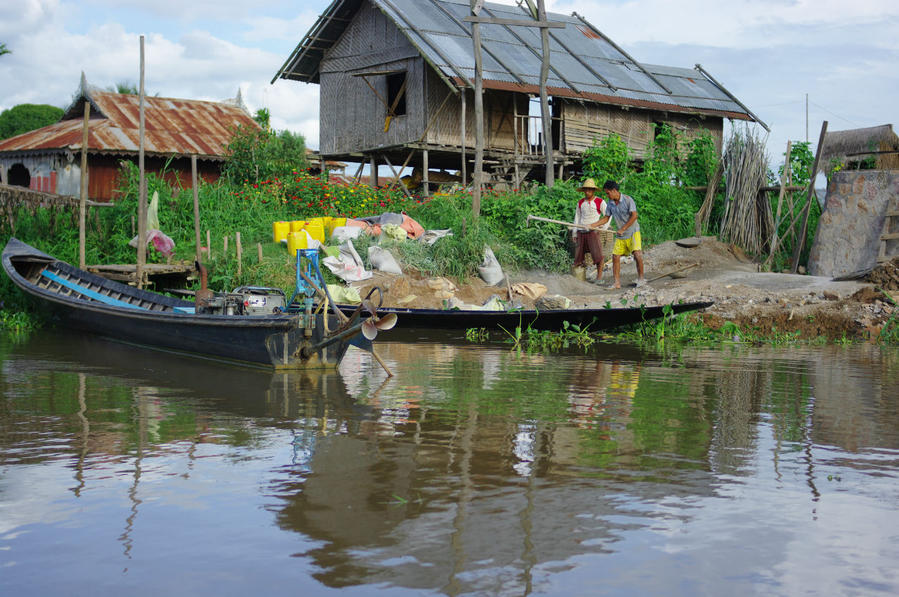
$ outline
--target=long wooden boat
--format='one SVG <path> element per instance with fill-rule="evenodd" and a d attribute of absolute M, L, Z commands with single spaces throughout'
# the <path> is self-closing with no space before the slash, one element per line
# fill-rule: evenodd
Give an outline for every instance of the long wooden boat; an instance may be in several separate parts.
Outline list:
<path fill-rule="evenodd" d="M 523 329 L 561 331 L 566 323 L 594 331 L 604 330 L 664 317 L 668 314 L 675 314 L 704 309 L 711 306 L 714 302 L 691 302 L 665 305 L 623 308 L 491 311 L 473 310 L 448 310 L 380 307 L 377 312 L 383 316 L 392 312 L 398 316 L 397 329 L 428 329 L 461 330 L 473 328 L 497 329 L 501 327 L 510 331 L 519 326 Z M 356 307 L 340 306 L 341 310 L 349 315 Z"/>
<path fill-rule="evenodd" d="M 279 369 L 327 368 L 337 366 L 351 343 L 368 349 L 372 346 L 362 335 L 358 311 L 354 319 L 341 322 L 335 313 L 271 312 L 264 314 L 222 314 L 197 312 L 196 303 L 134 288 L 79 269 L 12 237 L 2 252 L 3 269 L 14 284 L 48 308 L 69 328 L 115 339 L 137 345 L 248 365 Z"/>

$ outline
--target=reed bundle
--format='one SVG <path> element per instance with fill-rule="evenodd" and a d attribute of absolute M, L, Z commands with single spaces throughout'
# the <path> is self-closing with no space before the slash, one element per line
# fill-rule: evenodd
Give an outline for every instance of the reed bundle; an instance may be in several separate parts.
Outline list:
<path fill-rule="evenodd" d="M 742 131 L 734 129 L 728 141 L 724 157 L 724 164 L 726 189 L 725 208 L 720 228 L 720 235 L 723 240 L 733 243 L 756 255 L 762 254 L 769 243 L 774 225 L 772 210 L 766 194 L 761 189 L 765 186 L 768 159 L 765 150 L 764 140 L 748 128 Z"/>

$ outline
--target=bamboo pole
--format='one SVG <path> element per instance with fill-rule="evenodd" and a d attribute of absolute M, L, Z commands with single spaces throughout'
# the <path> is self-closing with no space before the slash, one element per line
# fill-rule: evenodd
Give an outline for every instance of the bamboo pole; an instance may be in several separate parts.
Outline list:
<path fill-rule="evenodd" d="M 797 273 L 799 265 L 799 261 L 807 232 L 807 228 L 811 205 L 814 199 L 813 195 L 814 191 L 814 182 L 817 174 L 820 157 L 821 156 L 828 125 L 828 121 L 823 121 L 813 166 L 811 173 L 807 195 L 807 202 L 804 208 L 803 220 L 797 240 L 794 247 L 791 269 L 791 273 Z"/>
<path fill-rule="evenodd" d="M 88 192 L 87 161 L 87 152 L 89 133 L 90 101 L 84 101 L 84 111 L 82 137 L 81 160 L 80 185 L 79 226 L 79 268 L 83 270 L 86 266 L 86 238 L 85 229 L 86 205 Z M 83 92 L 87 93 L 86 88 Z"/>
<path fill-rule="evenodd" d="M 199 215 L 198 184 L 197 156 L 195 153 L 191 157 L 192 180 L 193 202 L 196 249 L 196 261 L 202 262 L 201 251 L 201 244 L 200 221 Z"/>
<path fill-rule="evenodd" d="M 223 259 L 227 259 L 228 251 L 229 238 L 226 234 L 223 239 Z"/>
<path fill-rule="evenodd" d="M 208 260 L 212 260 L 213 252 L 211 241 L 211 233 L 209 229 L 207 229 L 206 234 L 207 257 Z"/>
<path fill-rule="evenodd" d="M 461 130 L 461 175 L 463 187 L 467 186 L 467 175 L 466 128 L 466 100 L 467 90 L 464 86 L 460 88 L 461 104 L 461 114 L 460 118 Z"/>
<path fill-rule="evenodd" d="M 263 251 L 261 243 L 257 243 L 257 254 L 259 263 L 262 263 L 263 259 Z"/>
<path fill-rule="evenodd" d="M 781 184 L 775 216 L 773 233 L 771 240 L 769 257 L 766 259 L 765 264 L 768 265 L 773 259 L 779 244 L 779 240 L 778 232 L 781 221 L 781 215 L 782 207 L 786 191 L 786 186 L 791 166 L 791 155 L 792 141 L 788 140 L 786 149 L 784 171 L 781 176 Z"/>
<path fill-rule="evenodd" d="M 139 105 L 139 192 L 138 215 L 138 250 L 135 275 L 138 289 L 143 287 L 143 272 L 146 262 L 147 247 L 146 236 L 147 214 L 147 191 L 146 187 L 144 154 L 145 132 L 145 54 L 144 46 L 145 37 L 141 34 L 140 41 Z"/>
<path fill-rule="evenodd" d="M 241 234 L 238 230 L 235 234 L 236 237 L 235 242 L 236 247 L 237 269 L 237 273 L 239 277 L 242 272 L 242 251 Z"/>

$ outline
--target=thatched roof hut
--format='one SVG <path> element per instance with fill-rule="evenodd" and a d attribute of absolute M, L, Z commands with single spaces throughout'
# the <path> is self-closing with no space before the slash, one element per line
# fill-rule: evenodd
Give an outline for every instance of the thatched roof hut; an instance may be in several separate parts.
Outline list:
<path fill-rule="evenodd" d="M 826 132 L 824 145 L 819 164 L 819 171 L 828 172 L 834 159 L 843 164 L 844 169 L 855 169 L 868 159 L 873 157 L 875 162 L 874 169 L 883 170 L 899 169 L 899 138 L 894 131 L 891 124 L 841 131 Z"/>

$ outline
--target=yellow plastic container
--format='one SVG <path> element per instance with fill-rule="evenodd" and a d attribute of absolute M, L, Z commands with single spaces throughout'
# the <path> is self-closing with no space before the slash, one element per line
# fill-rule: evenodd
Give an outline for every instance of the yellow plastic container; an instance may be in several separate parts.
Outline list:
<path fill-rule="evenodd" d="M 320 218 L 313 218 L 306 223 L 304 230 L 314 239 L 322 243 L 325 243 L 325 228 Z"/>
<path fill-rule="evenodd" d="M 345 226 L 346 224 L 346 218 L 332 217 L 328 230 L 329 237 L 332 235 L 335 228 Z"/>
<path fill-rule="evenodd" d="M 298 220 L 289 222 L 290 228 L 290 232 L 297 232 L 303 229 L 306 225 L 306 221 L 302 220 Z"/>
<path fill-rule="evenodd" d="M 289 255 L 295 258 L 298 249 L 307 249 L 307 236 L 305 231 L 301 230 L 294 232 L 290 232 L 287 237 L 288 251 Z"/>
<path fill-rule="evenodd" d="M 273 223 L 273 242 L 279 243 L 287 239 L 287 236 L 290 231 L 290 223 L 286 221 L 277 221 Z"/>

